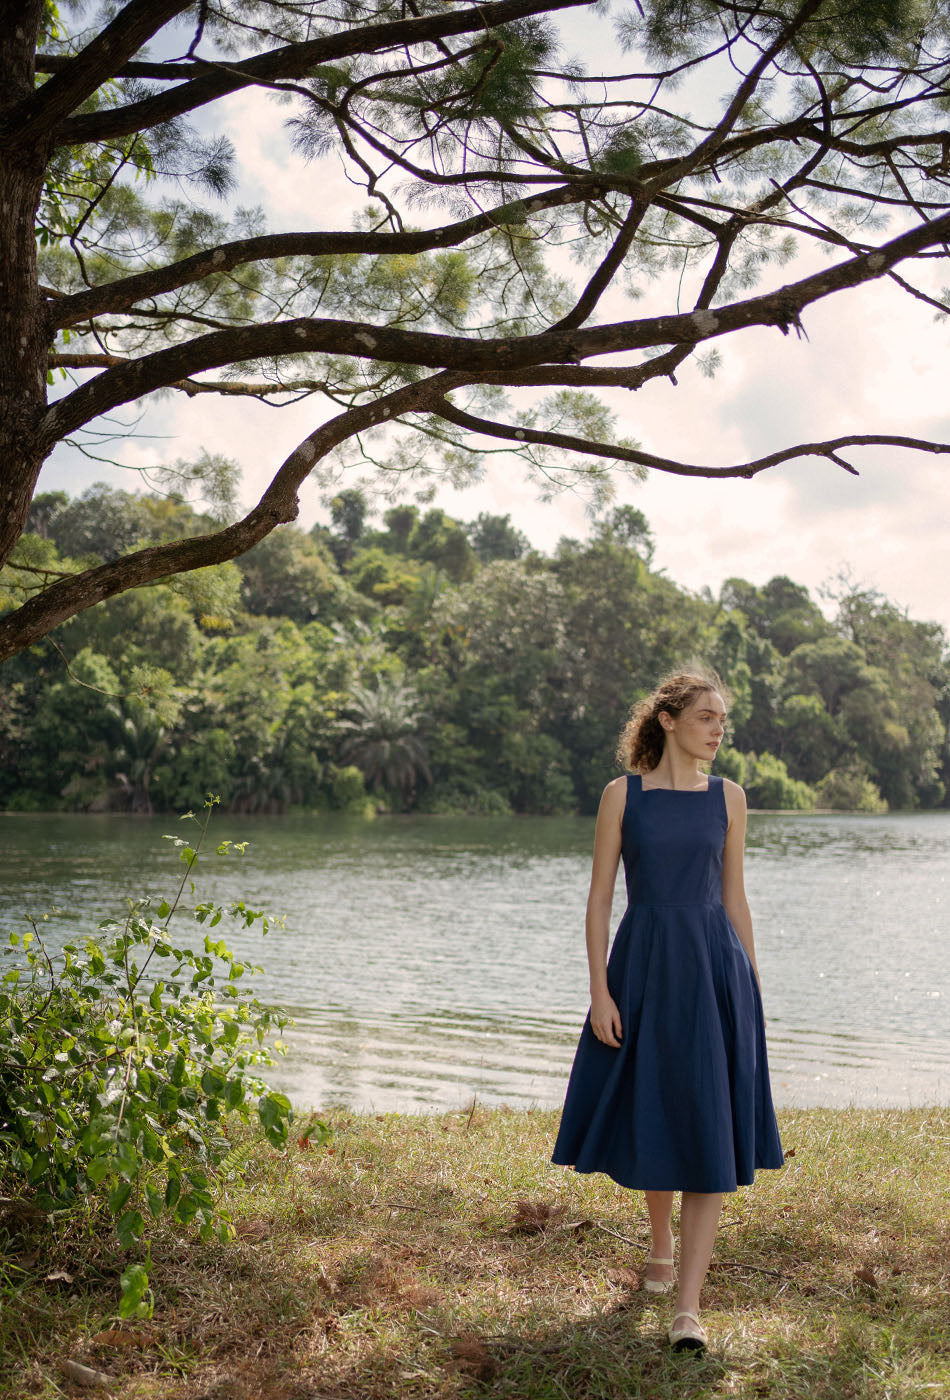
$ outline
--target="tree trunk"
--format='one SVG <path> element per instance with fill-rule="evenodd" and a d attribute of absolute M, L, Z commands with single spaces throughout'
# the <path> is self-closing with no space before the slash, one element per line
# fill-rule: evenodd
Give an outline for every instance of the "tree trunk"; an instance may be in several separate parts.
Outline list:
<path fill-rule="evenodd" d="M 37 429 L 46 407 L 47 357 L 50 339 L 45 306 L 38 287 L 34 218 L 40 201 L 48 150 L 7 141 L 0 148 L 0 567 L 7 560 L 25 524 L 44 455 L 38 444 Z M 35 44 L 43 0 L 0 0 L 0 118 L 33 92 Z"/>

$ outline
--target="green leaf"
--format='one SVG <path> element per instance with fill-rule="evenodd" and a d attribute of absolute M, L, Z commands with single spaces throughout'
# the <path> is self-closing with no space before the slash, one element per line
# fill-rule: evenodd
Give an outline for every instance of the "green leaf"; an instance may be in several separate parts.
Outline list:
<path fill-rule="evenodd" d="M 116 1230 L 119 1239 L 124 1248 L 129 1248 L 142 1235 L 144 1228 L 144 1218 L 138 1210 L 130 1210 L 125 1213 L 117 1223 Z"/>
<path fill-rule="evenodd" d="M 153 1218 L 158 1218 L 161 1214 L 165 1207 L 165 1195 L 151 1184 L 146 1182 L 145 1189 L 146 1200 L 150 1212 Z"/>
<path fill-rule="evenodd" d="M 219 1096 L 225 1088 L 226 1078 L 222 1071 L 214 1067 L 208 1067 L 201 1076 L 201 1087 L 204 1093 L 209 1096 Z"/>
<path fill-rule="evenodd" d="M 133 1183 L 124 1181 L 118 1183 L 109 1194 L 108 1202 L 110 1211 L 117 1216 L 123 1210 L 133 1190 Z"/>
<path fill-rule="evenodd" d="M 100 1156 L 90 1161 L 86 1167 L 86 1175 L 91 1183 L 96 1186 L 100 1185 L 112 1168 L 111 1158 Z"/>
<path fill-rule="evenodd" d="M 141 1264 L 130 1264 L 122 1274 L 120 1282 L 121 1296 L 119 1306 L 119 1314 L 121 1318 L 144 1317 L 151 1317 L 154 1305 L 146 1269 Z"/>
<path fill-rule="evenodd" d="M 190 1192 L 180 1198 L 177 1204 L 175 1215 L 179 1222 L 183 1224 L 188 1224 L 193 1220 L 199 1209 L 199 1202 L 194 1193 Z"/>

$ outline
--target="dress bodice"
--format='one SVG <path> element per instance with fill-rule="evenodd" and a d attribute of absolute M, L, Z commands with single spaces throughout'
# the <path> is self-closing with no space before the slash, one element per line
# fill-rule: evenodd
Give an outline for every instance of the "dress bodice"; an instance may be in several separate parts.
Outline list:
<path fill-rule="evenodd" d="M 628 775 L 625 811 L 622 819 L 621 848 L 629 904 L 657 905 L 722 903 L 722 857 L 728 821 L 722 777 L 710 775 L 706 790 L 643 788 L 641 775 Z"/>

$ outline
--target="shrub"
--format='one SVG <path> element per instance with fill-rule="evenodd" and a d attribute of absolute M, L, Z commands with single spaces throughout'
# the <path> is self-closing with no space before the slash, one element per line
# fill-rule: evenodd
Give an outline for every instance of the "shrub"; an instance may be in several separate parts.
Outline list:
<path fill-rule="evenodd" d="M 830 770 L 817 785 L 816 794 L 819 805 L 837 810 L 846 810 L 877 813 L 887 812 L 888 804 L 861 764 L 855 763 Z"/>
<path fill-rule="evenodd" d="M 486 787 L 475 787 L 468 789 L 452 786 L 436 792 L 424 795 L 419 804 L 418 810 L 423 814 L 448 816 L 463 815 L 486 816 L 494 817 L 512 815 L 512 808 L 504 794 Z"/>
<path fill-rule="evenodd" d="M 356 765 L 347 765 L 336 769 L 333 773 L 331 784 L 332 802 L 334 809 L 351 815 L 370 816 L 374 815 L 376 807 L 374 800 L 367 794 L 363 775 Z"/>
<path fill-rule="evenodd" d="M 808 810 L 815 806 L 815 792 L 808 784 L 791 778 L 783 760 L 767 752 L 760 755 L 751 754 L 747 756 L 746 780 L 745 784 L 749 805 L 754 808 Z"/>
<path fill-rule="evenodd" d="M 103 920 L 94 936 L 77 938 L 51 953 L 32 920 L 28 932 L 9 934 L 0 993 L 0 1167 L 44 1210 L 59 1209 L 81 1199 L 102 1203 L 114 1218 L 117 1237 L 127 1249 L 145 1238 L 148 1218 L 168 1213 L 182 1225 L 196 1224 L 202 1239 L 230 1237 L 232 1227 L 216 1199 L 217 1171 L 232 1147 L 223 1125 L 229 1113 L 248 1121 L 253 1099 L 265 1135 L 276 1148 L 284 1144 L 293 1110 L 285 1095 L 269 1091 L 255 1070 L 274 1061 L 265 1040 L 288 1023 L 283 1015 L 258 1003 L 241 979 L 261 969 L 241 963 L 214 930 L 226 916 L 266 934 L 274 921 L 238 900 L 226 908 L 208 902 L 196 903 L 187 915 L 203 936 L 198 951 L 171 937 L 169 924 L 185 916 L 185 893 L 194 894 L 193 873 L 216 798 L 210 798 L 202 821 L 187 813 L 200 829 L 193 845 L 180 837 L 169 837 L 185 867 L 172 902 L 130 901 L 124 920 Z M 125 1317 L 149 1309 L 147 1272 L 134 1263 L 123 1274 L 120 1311 Z M 246 843 L 221 842 L 216 850 L 223 859 L 242 854 Z"/>

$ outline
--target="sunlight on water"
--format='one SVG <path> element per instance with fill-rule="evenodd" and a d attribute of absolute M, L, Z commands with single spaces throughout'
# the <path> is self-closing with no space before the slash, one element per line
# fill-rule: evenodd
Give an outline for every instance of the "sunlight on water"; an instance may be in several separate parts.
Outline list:
<path fill-rule="evenodd" d="M 257 995 L 286 1007 L 296 1019 L 288 1057 L 271 1076 L 304 1104 L 342 1103 L 376 1110 L 454 1108 L 470 1100 L 558 1106 L 588 1001 L 583 925 L 593 823 L 585 819 L 387 819 L 367 824 L 311 818 L 258 819 L 215 815 L 215 836 L 250 841 L 243 861 L 208 858 L 199 882 L 201 897 L 233 898 L 286 914 L 286 930 L 268 937 L 231 931 L 232 946 L 265 967 Z M 950 904 L 950 812 L 883 816 L 755 814 L 750 818 L 746 876 L 764 992 L 773 1090 L 778 1104 L 875 1105 L 950 1102 L 950 978 L 946 953 Z M 162 835 L 183 830 L 174 819 L 0 815 L 0 912 L 6 928 L 25 913 L 61 910 L 48 924 L 52 944 L 121 909 L 125 893 L 165 894 L 175 881 L 176 863 Z M 619 888 L 614 923 L 623 910 Z"/>

